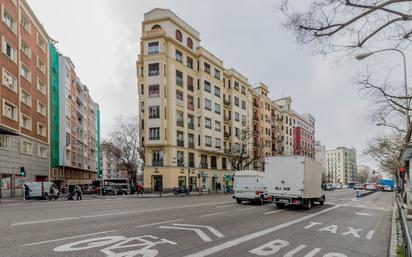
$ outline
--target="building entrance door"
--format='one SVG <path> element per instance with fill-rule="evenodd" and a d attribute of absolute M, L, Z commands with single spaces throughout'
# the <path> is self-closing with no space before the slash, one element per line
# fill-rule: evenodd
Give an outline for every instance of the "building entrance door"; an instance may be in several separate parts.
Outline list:
<path fill-rule="evenodd" d="M 193 176 L 190 176 L 189 179 L 189 190 L 192 191 L 197 191 L 197 178 Z"/>
<path fill-rule="evenodd" d="M 217 188 L 216 189 L 216 184 L 218 181 L 218 177 L 214 176 L 212 178 L 212 189 L 214 192 Z"/>
<path fill-rule="evenodd" d="M 162 177 L 161 175 L 155 175 L 153 176 L 152 177 L 152 183 L 153 187 L 152 190 L 153 192 L 157 192 L 162 191 L 163 186 Z"/>

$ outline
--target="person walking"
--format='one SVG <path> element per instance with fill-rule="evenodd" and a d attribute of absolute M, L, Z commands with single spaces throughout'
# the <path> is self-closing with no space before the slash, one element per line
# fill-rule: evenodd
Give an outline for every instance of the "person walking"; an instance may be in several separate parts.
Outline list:
<path fill-rule="evenodd" d="M 82 190 L 80 186 L 78 184 L 76 187 L 77 200 L 82 200 Z"/>
<path fill-rule="evenodd" d="M 28 187 L 25 183 L 24 185 L 24 199 L 27 200 L 30 198 L 30 190 L 29 185 Z"/>

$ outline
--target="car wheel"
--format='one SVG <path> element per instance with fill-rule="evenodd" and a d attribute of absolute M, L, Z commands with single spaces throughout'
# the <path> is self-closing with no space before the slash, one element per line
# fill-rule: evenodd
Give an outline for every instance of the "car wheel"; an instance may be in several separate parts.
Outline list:
<path fill-rule="evenodd" d="M 236 199 L 237 204 L 241 204 L 242 202 L 242 200 L 238 199 Z"/>

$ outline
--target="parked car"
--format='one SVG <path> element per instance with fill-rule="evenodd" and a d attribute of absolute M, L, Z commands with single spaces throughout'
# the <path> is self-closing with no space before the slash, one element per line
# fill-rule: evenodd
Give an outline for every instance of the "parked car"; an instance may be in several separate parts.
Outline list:
<path fill-rule="evenodd" d="M 328 191 L 334 191 L 335 189 L 333 185 L 334 184 L 329 183 L 325 183 L 324 185 L 323 183 L 323 190 Z"/>
<path fill-rule="evenodd" d="M 372 191 L 377 190 L 376 184 L 372 183 L 367 183 L 366 185 L 365 183 L 364 189 L 367 190 Z"/>
<path fill-rule="evenodd" d="M 264 173 L 257 171 L 237 171 L 234 175 L 234 184 L 233 191 L 234 189 L 233 199 L 236 199 L 237 203 L 240 204 L 244 201 L 249 201 L 261 204 L 268 200 L 266 191 L 264 183 Z"/>
<path fill-rule="evenodd" d="M 118 195 L 127 195 L 128 193 L 128 186 L 126 185 L 115 185 L 111 186 L 115 189 L 115 193 Z"/>
<path fill-rule="evenodd" d="M 364 188 L 365 187 L 361 184 L 355 184 L 353 187 L 354 190 L 363 190 Z"/>
<path fill-rule="evenodd" d="M 393 191 L 391 186 L 390 185 L 386 185 L 384 186 L 383 187 L 383 191 L 384 191 L 388 192 L 389 190 L 389 192 L 392 191 Z"/>
<path fill-rule="evenodd" d="M 29 188 L 29 198 L 34 199 L 42 199 L 44 200 L 48 198 L 48 194 L 51 186 L 57 187 L 53 182 L 25 182 L 27 183 L 23 183 Z"/>

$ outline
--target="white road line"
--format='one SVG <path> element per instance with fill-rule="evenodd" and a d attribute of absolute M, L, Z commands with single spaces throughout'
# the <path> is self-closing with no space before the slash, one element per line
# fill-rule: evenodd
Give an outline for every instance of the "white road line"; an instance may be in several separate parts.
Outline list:
<path fill-rule="evenodd" d="M 185 256 L 186 257 L 202 257 L 211 255 L 232 247 L 268 234 L 273 232 L 293 225 L 312 218 L 317 216 L 331 211 L 340 207 L 340 205 L 337 205 L 330 208 L 311 214 L 302 217 L 288 222 L 271 227 L 251 234 L 246 235 L 230 241 L 224 243 L 192 254 Z"/>
<path fill-rule="evenodd" d="M 69 217 L 50 219 L 40 220 L 28 221 L 26 222 L 12 223 L 11 226 L 17 226 L 34 224 L 41 223 L 47 223 L 61 221 L 75 220 L 100 217 L 111 216 L 130 214 L 146 213 L 150 212 L 161 211 L 178 209 L 187 208 L 197 207 L 208 206 L 212 205 L 228 203 L 233 202 L 231 201 L 227 201 L 225 202 L 215 202 L 199 204 L 186 205 L 169 207 L 163 208 L 159 208 L 143 210 L 127 211 L 101 214 L 91 215 L 79 216 Z"/>
<path fill-rule="evenodd" d="M 244 211 L 247 210 L 254 209 L 257 207 L 248 207 L 246 208 L 239 209 L 236 211 Z"/>
<path fill-rule="evenodd" d="M 164 221 L 155 223 L 147 224 L 136 226 L 136 228 L 140 228 L 147 227 L 155 225 L 159 225 L 169 223 L 181 221 L 184 219 L 176 219 L 174 220 Z"/>
<path fill-rule="evenodd" d="M 226 208 L 236 206 L 236 204 L 232 205 L 228 205 L 216 206 L 216 208 Z"/>
<path fill-rule="evenodd" d="M 277 210 L 273 211 L 264 213 L 264 215 L 267 215 L 280 212 L 284 211 L 286 210 Z"/>
<path fill-rule="evenodd" d="M 227 212 L 219 212 L 217 213 L 207 214 L 199 216 L 200 218 L 214 216 L 227 214 Z"/>
<path fill-rule="evenodd" d="M 63 241 L 65 240 L 79 238 L 84 237 L 97 235 L 109 233 L 113 232 L 116 230 L 111 230 L 109 231 L 97 232 L 95 233 L 87 234 L 76 236 L 69 237 L 56 239 L 45 241 L 38 242 L 34 243 L 31 243 L 22 245 L 23 247 L 28 246 L 38 245 L 43 244 L 54 242 Z"/>
<path fill-rule="evenodd" d="M 190 230 L 195 232 L 203 241 L 208 242 L 212 241 L 213 240 L 200 229 L 196 228 L 182 227 L 162 226 L 158 227 L 164 229 L 186 230 Z"/>
<path fill-rule="evenodd" d="M 222 238 L 225 236 L 211 226 L 198 225 L 188 224 L 173 224 L 174 226 L 189 227 L 202 228 L 206 228 L 211 232 L 217 236 L 217 237 Z"/>
<path fill-rule="evenodd" d="M 368 240 L 372 239 L 373 236 L 375 231 L 371 230 L 372 231 L 369 231 L 366 237 L 364 238 Z"/>

